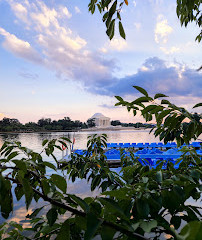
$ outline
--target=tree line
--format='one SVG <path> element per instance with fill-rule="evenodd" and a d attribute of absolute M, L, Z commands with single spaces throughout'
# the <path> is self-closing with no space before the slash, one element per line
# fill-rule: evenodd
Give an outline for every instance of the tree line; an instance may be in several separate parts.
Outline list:
<path fill-rule="evenodd" d="M 53 120 L 50 118 L 43 118 L 39 119 L 37 123 L 33 122 L 30 122 L 23 124 L 17 119 L 15 118 L 8 118 L 4 117 L 0 122 L 0 132 L 21 132 L 19 131 L 26 132 L 48 131 L 63 131 L 74 130 L 85 129 L 93 127 L 95 127 L 95 124 L 94 119 L 89 119 L 85 122 L 82 122 L 78 120 L 72 121 L 69 117 L 65 117 L 62 119 L 57 120 Z M 152 127 L 154 126 L 150 124 L 138 123 L 123 123 L 118 120 L 113 120 L 115 121 L 111 121 L 111 125 L 114 126 L 133 127 L 137 128 L 142 127 Z"/>
<path fill-rule="evenodd" d="M 0 121 L 0 130 L 1 132 L 20 131 L 45 131 L 58 130 L 56 131 L 65 130 L 70 130 L 75 129 L 88 128 L 89 127 L 88 122 L 82 122 L 78 120 L 74 121 L 72 120 L 68 117 L 64 117 L 63 119 L 55 120 L 51 120 L 51 118 L 43 118 L 39 119 L 37 123 L 33 122 L 30 122 L 23 124 L 17 119 L 13 118 L 2 118 L 4 119 Z"/>

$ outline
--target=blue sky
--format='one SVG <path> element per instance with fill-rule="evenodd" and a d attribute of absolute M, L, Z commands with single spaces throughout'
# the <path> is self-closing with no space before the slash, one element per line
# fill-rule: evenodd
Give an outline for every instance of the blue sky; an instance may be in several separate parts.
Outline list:
<path fill-rule="evenodd" d="M 202 46 L 194 40 L 199 31 L 193 22 L 187 28 L 181 27 L 176 15 L 176 0 L 143 0 L 129 1 L 129 6 L 124 6 L 122 13 L 122 20 L 127 37 L 125 41 L 119 37 L 117 30 L 114 39 L 110 42 L 107 37 L 101 15 L 97 12 L 92 16 L 88 11 L 88 1 L 78 0 L 46 0 L 42 1 L 30 0 L 0 0 L 0 93 L 0 118 L 5 116 L 18 118 L 21 122 L 36 121 L 42 117 L 49 117 L 53 119 L 58 119 L 67 116 L 74 120 L 85 121 L 96 112 L 101 112 L 112 119 L 118 119 L 124 122 L 133 122 L 140 121 L 139 117 L 135 118 L 123 108 L 114 106 L 116 101 L 113 95 L 119 95 L 129 100 L 135 99 L 139 95 L 131 86 L 136 85 L 143 87 L 151 94 L 159 92 L 169 95 L 174 103 L 189 109 L 195 104 L 202 101 L 202 73 L 195 70 L 202 65 Z"/>

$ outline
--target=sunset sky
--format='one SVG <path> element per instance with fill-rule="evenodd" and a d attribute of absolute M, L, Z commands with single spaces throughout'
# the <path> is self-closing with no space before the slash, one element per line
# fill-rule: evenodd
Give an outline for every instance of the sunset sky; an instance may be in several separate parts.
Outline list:
<path fill-rule="evenodd" d="M 159 92 L 170 96 L 173 102 L 190 110 L 193 105 L 202 101 L 202 71 L 196 71 L 202 64 L 202 43 L 195 42 L 195 38 L 200 30 L 194 23 L 185 28 L 181 26 L 176 14 L 176 0 L 129 0 L 129 5 L 124 7 L 122 13 L 122 21 L 127 37 L 126 41 L 120 38 L 116 28 L 114 39 L 110 42 L 105 32 L 105 26 L 98 11 L 92 16 L 88 11 L 88 0 L 78 0 L 0 0 L 0 120 L 5 116 L 18 119 L 23 123 L 30 121 L 36 121 L 42 117 L 48 117 L 52 119 L 58 119 L 67 116 L 74 120 L 85 121 L 95 113 L 100 112 L 114 120 L 118 119 L 124 122 L 135 122 L 141 120 L 127 113 L 126 109 L 113 106 L 116 102 L 114 96 L 119 95 L 126 99 L 132 100 L 139 95 L 132 86 L 137 85 L 146 89 L 151 95 Z"/>

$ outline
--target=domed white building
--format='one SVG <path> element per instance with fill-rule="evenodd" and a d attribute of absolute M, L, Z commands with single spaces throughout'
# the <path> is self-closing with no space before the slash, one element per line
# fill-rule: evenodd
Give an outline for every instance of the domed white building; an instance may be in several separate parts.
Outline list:
<path fill-rule="evenodd" d="M 108 127 L 111 126 L 110 122 L 110 118 L 105 116 L 101 113 L 96 113 L 89 119 L 94 119 L 95 125 L 95 126 L 100 128 L 104 127 Z"/>

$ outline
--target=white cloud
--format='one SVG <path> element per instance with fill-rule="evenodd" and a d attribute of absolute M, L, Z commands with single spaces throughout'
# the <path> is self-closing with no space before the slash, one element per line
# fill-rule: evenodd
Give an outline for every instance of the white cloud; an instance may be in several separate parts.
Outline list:
<path fill-rule="evenodd" d="M 108 52 L 107 48 L 103 47 L 99 49 L 101 50 L 100 51 L 103 53 L 107 53 Z"/>
<path fill-rule="evenodd" d="M 66 17 L 67 15 L 67 18 L 71 18 L 72 16 L 72 15 L 67 8 L 68 7 L 63 7 L 62 6 L 61 11 Z M 63 16 L 62 15 L 62 17 L 63 17 Z"/>
<path fill-rule="evenodd" d="M 177 52 L 180 52 L 180 48 L 178 47 L 173 46 L 173 47 L 170 48 L 160 47 L 160 51 L 161 49 L 165 54 L 169 55 Z"/>
<path fill-rule="evenodd" d="M 127 43 L 124 39 L 120 38 L 113 38 L 110 42 L 110 48 L 114 49 L 112 50 L 122 51 L 126 49 L 127 47 Z"/>
<path fill-rule="evenodd" d="M 126 50 L 128 46 L 126 41 L 124 39 L 120 38 L 118 38 L 114 37 L 112 40 L 107 42 L 100 50 L 102 53 L 107 53 L 109 51 L 122 51 Z"/>
<path fill-rule="evenodd" d="M 149 71 L 149 68 L 144 66 L 143 65 L 140 69 L 140 71 L 146 72 Z"/>
<path fill-rule="evenodd" d="M 49 8 L 44 2 L 38 1 L 19 0 L 14 2 L 13 0 L 7 0 L 9 2 L 18 22 L 27 30 L 31 32 L 35 41 L 34 43 L 40 51 L 43 58 L 43 65 L 50 69 L 55 71 L 57 75 L 73 80 L 80 81 L 86 87 L 99 85 L 101 82 L 105 81 L 112 76 L 112 72 L 115 67 L 114 61 L 110 60 L 105 60 L 98 52 L 89 52 L 86 40 L 67 27 L 68 21 L 64 18 L 70 18 L 71 14 L 66 7 L 60 6 L 56 8 Z M 4 46 L 16 55 L 28 59 L 29 53 L 32 52 L 36 57 L 36 54 L 29 43 L 19 39 L 11 34 L 6 36 L 6 40 Z M 126 43 L 116 39 L 112 44 L 112 48 L 122 50 Z M 24 12 L 26 12 L 28 21 L 19 14 L 19 7 L 12 7 L 16 2 L 20 4 L 25 8 Z M 20 47 L 13 47 L 13 45 L 18 46 Z M 31 26 L 28 30 L 27 26 Z M 8 40 L 12 38 L 12 41 Z M 21 48 L 21 51 L 17 50 Z"/>
<path fill-rule="evenodd" d="M 135 7 L 136 7 L 137 4 L 136 1 L 133 1 L 134 8 Z"/>
<path fill-rule="evenodd" d="M 81 11 L 76 5 L 75 8 L 75 12 L 78 13 L 76 14 L 81 13 Z"/>
<path fill-rule="evenodd" d="M 11 52 L 15 55 L 19 57 L 24 58 L 30 61 L 40 63 L 42 60 L 40 56 L 31 46 L 29 42 L 22 40 L 16 37 L 15 35 L 11 34 L 4 29 L 2 28 L 0 28 L 0 35 L 4 36 L 5 39 L 3 43 L 3 47 L 7 49 L 7 50 Z"/>
<path fill-rule="evenodd" d="M 173 31 L 173 28 L 167 24 L 169 23 L 168 22 L 163 15 L 159 15 L 157 19 L 157 23 L 155 29 L 155 41 L 158 43 L 166 43 L 168 39 L 168 35 Z"/>
<path fill-rule="evenodd" d="M 17 17 L 18 18 L 24 22 L 26 22 L 29 26 L 30 24 L 30 23 L 27 16 L 27 11 L 26 7 L 25 7 L 21 4 L 20 3 L 12 2 L 11 7 Z"/>

